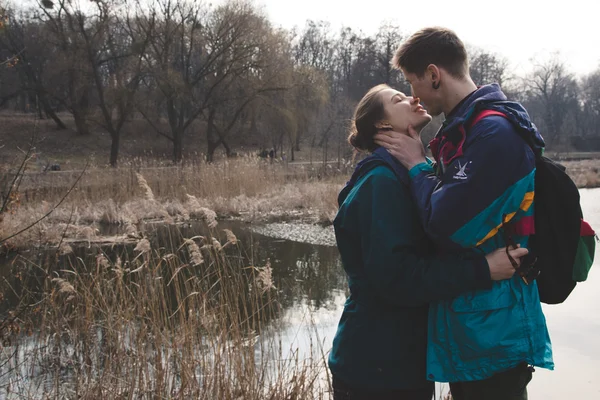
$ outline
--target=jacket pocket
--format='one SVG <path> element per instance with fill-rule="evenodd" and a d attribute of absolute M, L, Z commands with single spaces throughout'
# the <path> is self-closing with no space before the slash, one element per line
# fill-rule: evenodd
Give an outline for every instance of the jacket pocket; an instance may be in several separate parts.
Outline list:
<path fill-rule="evenodd" d="M 503 360 L 510 359 L 526 350 L 523 346 L 528 342 L 522 339 L 528 333 L 523 324 L 523 316 L 514 294 L 513 295 L 509 281 L 495 283 L 491 290 L 474 292 L 471 296 L 467 295 L 457 298 L 451 303 L 448 318 L 449 339 L 454 365 L 459 369 L 465 369 L 467 361 L 477 360 L 485 364 L 491 360 Z"/>
<path fill-rule="evenodd" d="M 515 303 L 515 299 L 508 281 L 503 281 L 501 282 L 495 282 L 493 288 L 488 290 L 482 290 L 459 296 L 452 301 L 451 306 L 452 311 L 459 313 L 465 313 L 483 311 L 490 311 L 510 307 Z"/>

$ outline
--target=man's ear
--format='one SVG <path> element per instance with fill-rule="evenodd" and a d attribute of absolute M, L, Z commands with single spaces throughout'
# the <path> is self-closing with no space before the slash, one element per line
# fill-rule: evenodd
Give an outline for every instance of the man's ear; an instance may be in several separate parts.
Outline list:
<path fill-rule="evenodd" d="M 439 89 L 441 82 L 441 72 L 439 67 L 434 64 L 430 64 L 427 68 L 425 74 L 425 79 L 427 79 L 435 90 Z"/>
<path fill-rule="evenodd" d="M 433 64 L 429 64 L 426 69 L 425 72 L 425 77 L 433 82 L 438 82 L 440 79 L 440 69 L 437 65 Z"/>

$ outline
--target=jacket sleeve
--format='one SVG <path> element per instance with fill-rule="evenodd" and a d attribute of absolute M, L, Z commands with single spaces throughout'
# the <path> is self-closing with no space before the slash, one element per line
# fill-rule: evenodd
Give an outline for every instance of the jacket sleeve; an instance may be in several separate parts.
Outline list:
<path fill-rule="evenodd" d="M 521 214 L 532 213 L 535 166 L 535 161 L 533 153 L 506 119 L 492 116 L 481 120 L 472 128 L 470 133 L 475 139 L 465 150 L 463 155 L 448 165 L 442 176 L 437 176 L 424 163 L 416 166 L 410 171 L 411 181 L 411 192 L 416 201 L 420 218 L 427 233 L 436 243 L 444 248 L 476 248 L 496 235 L 503 222 L 509 221 L 520 210 Z"/>
<path fill-rule="evenodd" d="M 358 199 L 358 227 L 360 234 L 362 260 L 367 281 L 375 293 L 389 303 L 398 306 L 418 306 L 434 301 L 453 298 L 459 294 L 472 290 L 490 288 L 492 284 L 487 261 L 482 254 L 459 255 L 453 254 L 442 256 L 418 250 L 419 246 L 427 240 L 418 220 L 408 188 L 399 184 L 392 176 L 374 175 L 362 186 Z"/>

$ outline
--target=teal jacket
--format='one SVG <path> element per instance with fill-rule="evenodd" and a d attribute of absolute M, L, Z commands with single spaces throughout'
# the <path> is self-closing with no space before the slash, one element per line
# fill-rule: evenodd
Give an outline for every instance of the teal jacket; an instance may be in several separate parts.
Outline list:
<path fill-rule="evenodd" d="M 334 222 L 337 244 L 348 280 L 350 294 L 344 307 L 329 359 L 330 369 L 337 378 L 356 388 L 373 389 L 419 389 L 431 384 L 426 377 L 426 359 L 428 303 L 444 299 L 451 299 L 460 293 L 480 289 L 489 289 L 492 284 L 487 263 L 482 254 L 436 256 L 433 248 L 420 223 L 418 212 L 410 194 L 407 171 L 397 164 L 381 161 L 380 157 L 389 157 L 388 152 L 376 152 L 369 162 L 360 165 L 350 182 L 340 194 L 339 201 L 341 205 Z"/>

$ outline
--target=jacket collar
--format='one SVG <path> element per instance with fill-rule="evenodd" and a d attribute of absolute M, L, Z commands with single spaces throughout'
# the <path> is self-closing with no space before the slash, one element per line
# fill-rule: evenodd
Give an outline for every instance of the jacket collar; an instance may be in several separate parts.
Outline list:
<path fill-rule="evenodd" d="M 338 204 L 341 205 L 358 180 L 368 172 L 377 166 L 384 165 L 390 168 L 394 173 L 397 179 L 404 184 L 408 185 L 410 181 L 407 169 L 398 162 L 387 150 L 382 147 L 378 147 L 374 152 L 358 163 L 350 179 L 340 193 L 338 197 Z"/>

